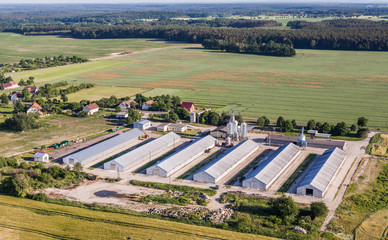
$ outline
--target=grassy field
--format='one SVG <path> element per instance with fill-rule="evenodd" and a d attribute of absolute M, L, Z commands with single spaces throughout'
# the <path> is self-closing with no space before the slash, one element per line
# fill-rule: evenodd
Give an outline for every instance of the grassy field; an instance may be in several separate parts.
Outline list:
<path fill-rule="evenodd" d="M 297 57 L 287 58 L 234 54 L 202 49 L 199 45 L 179 45 L 175 47 L 161 43 L 161 48 L 153 51 L 146 51 L 113 59 L 97 61 L 84 64 L 12 74 L 15 79 L 25 78 L 31 75 L 35 76 L 38 83 L 66 80 L 70 83 L 93 82 L 99 85 L 144 88 L 152 88 L 151 92 L 145 95 L 167 94 L 166 93 L 179 95 L 185 101 L 192 101 L 203 106 L 217 106 L 219 112 L 229 111 L 233 108 L 244 116 L 255 118 L 264 114 L 275 121 L 280 114 L 287 119 L 295 119 L 300 123 L 306 123 L 310 118 L 320 122 L 327 121 L 333 124 L 342 120 L 352 125 L 360 115 L 369 118 L 369 125 L 374 128 L 388 128 L 388 106 L 382 103 L 388 102 L 388 75 L 386 69 L 388 62 L 388 53 L 384 52 L 297 50 Z"/>
<path fill-rule="evenodd" d="M 5 144 L 0 144 L 0 156 L 5 156 L 16 153 L 27 151 L 42 145 L 48 145 L 65 140 L 69 140 L 103 131 L 112 128 L 111 123 L 105 119 L 100 117 L 80 118 L 63 116 L 47 117 L 39 121 L 44 127 L 26 132 L 17 133 L 9 132 L 0 132 L 0 142 Z"/>
<path fill-rule="evenodd" d="M 373 146 L 371 149 L 371 150 L 370 154 L 380 156 L 384 156 L 388 157 L 388 134 L 381 134 L 378 136 L 380 136 L 377 142 L 378 143 L 373 144 Z"/>
<path fill-rule="evenodd" d="M 68 95 L 69 102 L 78 102 L 84 99 L 91 100 L 96 100 L 100 99 L 104 97 L 109 97 L 113 95 L 114 95 L 118 98 L 120 98 L 128 96 L 132 96 L 138 93 L 142 93 L 146 91 L 147 91 L 147 89 L 135 88 L 124 87 L 106 86 L 95 86 L 95 87 L 88 89 L 82 90 L 78 92 L 74 93 Z"/>
<path fill-rule="evenodd" d="M 135 240 L 140 239 L 199 239 L 274 239 L 272 238 L 227 231 L 213 228 L 203 227 L 136 216 L 96 211 L 39 202 L 35 201 L 4 196 L 0 196 L 0 210 L 2 213 L 0 216 L 0 239 L 90 239 L 131 239 Z"/>
<path fill-rule="evenodd" d="M 365 220 L 361 223 L 361 224 L 357 229 L 355 233 L 355 240 L 367 240 L 384 239 L 388 239 L 388 209 L 384 209 L 379 211 L 378 211 L 370 216 Z"/>
<path fill-rule="evenodd" d="M 9 63 L 17 61 L 23 58 L 31 58 L 51 56 L 67 55 L 69 56 L 76 55 L 88 58 L 94 58 L 107 56 L 113 53 L 132 51 L 132 52 L 172 44 L 157 42 L 159 41 L 140 39 L 100 39 L 92 40 L 76 39 L 60 36 L 27 36 L 11 33 L 0 33 L 0 42 L 2 43 L 0 46 L 0 63 Z"/>

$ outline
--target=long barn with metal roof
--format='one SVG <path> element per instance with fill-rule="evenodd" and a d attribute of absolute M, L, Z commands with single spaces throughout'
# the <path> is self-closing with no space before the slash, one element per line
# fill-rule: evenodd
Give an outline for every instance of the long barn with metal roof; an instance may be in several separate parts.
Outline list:
<path fill-rule="evenodd" d="M 347 156 L 346 152 L 338 148 L 333 148 L 326 151 L 321 155 L 315 159 L 309 171 L 303 178 L 301 182 L 297 188 L 297 194 L 314 196 L 315 197 L 323 197 L 325 194 L 330 184 L 341 167 L 343 163 Z"/>
<path fill-rule="evenodd" d="M 214 147 L 218 140 L 209 135 L 205 137 L 197 140 L 191 144 L 189 146 L 170 156 L 158 163 L 146 169 L 146 173 L 150 175 L 156 175 L 166 177 L 170 176 L 203 154 L 206 150 Z"/>
<path fill-rule="evenodd" d="M 274 183 L 274 182 L 297 157 L 301 151 L 299 147 L 292 143 L 284 145 L 278 149 L 273 153 L 269 156 L 264 159 L 258 164 L 256 169 L 251 173 L 243 180 L 242 185 L 243 187 L 263 189 L 264 190 L 268 189 L 270 185 Z"/>
<path fill-rule="evenodd" d="M 104 169 L 109 169 L 114 170 L 125 171 L 132 167 L 134 167 L 142 163 L 146 163 L 148 159 L 150 161 L 152 157 L 166 149 L 171 146 L 178 143 L 182 138 L 174 132 L 171 132 L 147 143 L 127 153 L 104 164 Z"/>
<path fill-rule="evenodd" d="M 67 164 L 74 164 L 79 162 L 84 165 L 98 159 L 107 158 L 114 154 L 114 152 L 125 147 L 139 139 L 140 136 L 144 135 L 144 133 L 138 129 L 132 129 L 132 130 L 118 135 L 96 144 L 80 151 L 69 155 L 64 158 L 63 162 Z"/>
<path fill-rule="evenodd" d="M 233 148 L 229 150 L 218 158 L 206 166 L 201 170 L 193 175 L 193 180 L 196 181 L 203 182 L 216 183 L 226 176 L 230 172 L 241 164 L 259 148 L 258 144 L 251 140 L 246 140 Z"/>

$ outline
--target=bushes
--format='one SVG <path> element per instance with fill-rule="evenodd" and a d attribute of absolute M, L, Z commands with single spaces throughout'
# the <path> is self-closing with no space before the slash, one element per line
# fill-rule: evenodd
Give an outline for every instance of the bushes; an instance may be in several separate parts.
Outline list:
<path fill-rule="evenodd" d="M 314 202 L 310 204 L 310 209 L 313 220 L 314 219 L 317 217 L 323 216 L 327 214 L 328 213 L 328 209 L 325 203 L 323 202 Z"/>
<path fill-rule="evenodd" d="M 10 118 L 6 119 L 4 123 L 0 126 L 3 128 L 8 130 L 17 131 L 25 131 L 33 129 L 39 128 L 39 124 L 36 121 L 34 117 L 23 112 L 19 112 L 15 114 Z"/>
<path fill-rule="evenodd" d="M 287 196 L 283 194 L 280 198 L 275 199 L 271 199 L 270 204 L 272 210 L 275 215 L 279 217 L 286 223 L 290 223 L 294 221 L 299 212 L 299 209 L 296 204 L 290 196 L 288 198 Z"/>
<path fill-rule="evenodd" d="M 177 185 L 160 183 L 152 182 L 146 182 L 134 180 L 133 179 L 130 183 L 133 185 L 142 186 L 150 188 L 165 190 L 180 191 L 180 192 L 189 193 L 204 193 L 210 196 L 214 196 L 216 193 L 216 191 L 211 189 L 205 189 L 193 187 L 182 185 Z"/>

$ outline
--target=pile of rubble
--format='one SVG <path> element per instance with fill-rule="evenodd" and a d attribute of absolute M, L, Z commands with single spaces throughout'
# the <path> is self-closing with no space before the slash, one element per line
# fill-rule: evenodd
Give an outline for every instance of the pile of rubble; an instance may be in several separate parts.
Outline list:
<path fill-rule="evenodd" d="M 264 199 L 270 200 L 272 198 L 270 197 L 259 194 L 250 194 L 240 191 L 228 191 L 227 194 L 230 194 L 239 196 L 248 197 L 252 197 Z"/>
<path fill-rule="evenodd" d="M 159 209 L 155 208 L 151 209 L 149 209 L 148 213 L 151 214 L 158 214 L 167 217 L 185 218 L 189 218 L 194 216 L 203 220 L 207 221 L 211 221 L 217 223 L 221 223 L 225 222 L 231 217 L 234 212 L 234 210 L 230 209 L 225 209 L 211 210 L 207 208 L 203 207 L 186 207 L 184 208 L 179 208 Z"/>

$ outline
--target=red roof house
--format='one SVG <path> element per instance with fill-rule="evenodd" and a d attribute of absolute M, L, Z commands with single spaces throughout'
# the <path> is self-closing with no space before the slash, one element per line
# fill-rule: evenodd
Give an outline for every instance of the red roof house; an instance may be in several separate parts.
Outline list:
<path fill-rule="evenodd" d="M 43 109 L 40 105 L 35 102 L 28 108 L 27 113 L 27 114 L 31 113 L 35 114 L 36 113 L 42 114 L 42 109 Z"/>
<path fill-rule="evenodd" d="M 32 94 L 33 94 L 37 93 L 39 88 L 35 86 L 28 86 L 24 87 L 23 91 L 26 90 L 27 90 Z"/>
<path fill-rule="evenodd" d="M 181 107 L 181 108 L 185 108 L 186 109 L 190 112 L 194 112 L 195 110 L 195 104 L 192 102 L 182 102 Z"/>
<path fill-rule="evenodd" d="M 11 82 L 1 84 L 1 89 L 5 90 L 19 87 L 18 83 L 15 81 L 9 81 Z"/>
<path fill-rule="evenodd" d="M 83 111 L 87 112 L 90 115 L 94 114 L 95 112 L 99 111 L 99 107 L 96 103 L 92 103 L 87 105 L 83 108 Z"/>

